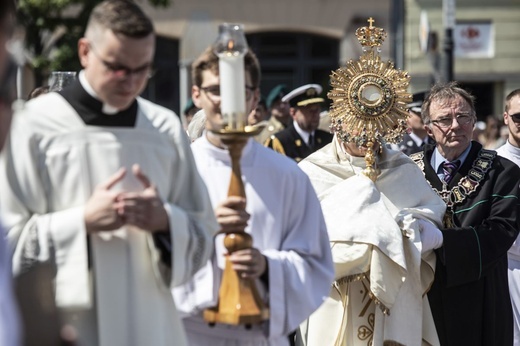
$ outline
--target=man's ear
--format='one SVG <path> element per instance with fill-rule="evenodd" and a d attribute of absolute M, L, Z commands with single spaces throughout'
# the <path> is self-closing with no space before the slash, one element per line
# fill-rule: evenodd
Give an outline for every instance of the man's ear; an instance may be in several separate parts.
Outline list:
<path fill-rule="evenodd" d="M 83 68 L 86 68 L 88 64 L 88 54 L 90 50 L 90 46 L 89 42 L 86 38 L 82 37 L 78 42 L 78 54 L 80 62 Z"/>
<path fill-rule="evenodd" d="M 201 91 L 199 87 L 195 85 L 193 85 L 192 88 L 192 98 L 194 105 L 200 109 L 202 109 L 202 102 L 200 98 L 201 98 Z"/>
<path fill-rule="evenodd" d="M 509 121 L 509 116 L 507 112 L 504 112 L 503 115 L 503 120 L 505 125 L 508 125 Z"/>
<path fill-rule="evenodd" d="M 296 107 L 290 107 L 289 110 L 290 116 L 294 119 L 296 115 L 297 109 Z"/>
<path fill-rule="evenodd" d="M 434 138 L 434 136 L 430 126 L 430 124 L 426 125 L 424 125 L 424 128 L 428 135 L 432 138 Z"/>

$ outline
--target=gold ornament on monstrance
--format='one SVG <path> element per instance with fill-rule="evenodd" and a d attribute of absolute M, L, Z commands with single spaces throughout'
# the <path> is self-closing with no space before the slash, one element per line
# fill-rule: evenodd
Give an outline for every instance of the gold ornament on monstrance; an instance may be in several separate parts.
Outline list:
<path fill-rule="evenodd" d="M 406 91 L 410 81 L 407 72 L 396 69 L 391 61 L 382 62 L 380 55 L 380 47 L 387 35 L 384 29 L 373 26 L 374 20 L 370 18 L 368 27 L 361 27 L 356 30 L 356 35 L 363 48 L 363 53 L 358 60 L 349 60 L 346 65 L 332 72 L 331 77 L 331 85 L 333 89 L 328 93 L 328 97 L 333 101 L 330 110 L 331 127 L 340 139 L 347 143 L 354 143 L 358 146 L 367 148 L 365 159 L 368 167 L 362 172 L 375 182 L 378 173 L 375 167 L 375 153 L 374 148 L 377 142 L 381 146 L 387 143 L 398 143 L 401 139 L 407 128 L 406 120 L 408 116 L 406 105 L 411 101 L 412 95 Z"/>

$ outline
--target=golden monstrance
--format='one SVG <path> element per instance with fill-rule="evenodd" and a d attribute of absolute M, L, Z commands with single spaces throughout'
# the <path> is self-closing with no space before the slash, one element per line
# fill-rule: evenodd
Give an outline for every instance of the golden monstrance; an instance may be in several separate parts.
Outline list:
<path fill-rule="evenodd" d="M 374 182 L 377 178 L 378 173 L 374 166 L 375 162 L 374 144 L 379 141 L 380 145 L 387 143 L 398 143 L 407 127 L 406 120 L 408 116 L 406 105 L 411 101 L 412 95 L 406 92 L 411 78 L 406 72 L 396 69 L 391 61 L 383 62 L 380 56 L 380 48 L 387 35 L 384 29 L 373 26 L 374 19 L 368 18 L 369 26 L 356 29 L 356 35 L 363 48 L 363 53 L 358 60 L 349 60 L 346 65 L 332 72 L 331 79 L 332 90 L 328 93 L 328 97 L 333 101 L 330 111 L 331 127 L 343 142 L 351 142 L 367 148 L 365 160 L 368 167 L 362 172 Z"/>

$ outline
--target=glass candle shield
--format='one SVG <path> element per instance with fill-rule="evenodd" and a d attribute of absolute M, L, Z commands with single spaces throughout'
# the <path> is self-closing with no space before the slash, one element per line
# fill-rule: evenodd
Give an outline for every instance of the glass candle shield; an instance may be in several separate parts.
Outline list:
<path fill-rule="evenodd" d="M 247 52 L 248 48 L 242 25 L 238 24 L 224 23 L 219 26 L 219 35 L 214 45 L 214 52 L 219 58 L 220 91 L 221 99 L 221 110 L 226 128 L 234 130 L 242 130 L 247 123 L 245 96 L 244 56 Z"/>
<path fill-rule="evenodd" d="M 59 91 L 61 90 L 72 83 L 76 78 L 77 73 L 72 71 L 56 71 L 52 72 L 49 78 L 49 83 L 50 87 L 49 91 Z"/>

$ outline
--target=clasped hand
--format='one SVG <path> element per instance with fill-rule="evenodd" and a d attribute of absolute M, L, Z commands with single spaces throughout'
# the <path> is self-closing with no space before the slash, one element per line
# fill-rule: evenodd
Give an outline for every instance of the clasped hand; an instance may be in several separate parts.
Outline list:
<path fill-rule="evenodd" d="M 250 216 L 245 210 L 246 202 L 245 198 L 236 196 L 229 196 L 225 201 L 218 205 L 215 211 L 215 215 L 223 233 L 239 232 L 244 230 L 248 223 Z M 257 248 L 247 248 L 246 249 L 238 250 L 230 254 L 229 259 L 233 265 L 233 269 L 238 272 L 240 276 L 244 278 L 255 279 L 261 276 L 266 270 L 266 259 Z"/>
<path fill-rule="evenodd" d="M 132 174 L 140 181 L 143 186 L 143 190 L 138 192 L 116 192 L 112 190 L 115 184 L 121 181 L 127 173 L 126 168 L 121 168 L 104 182 L 98 185 L 89 199 L 86 204 L 84 216 L 87 232 L 109 231 L 117 229 L 125 225 L 132 225 L 149 232 L 161 231 L 165 231 L 169 229 L 168 215 L 159 196 L 155 186 L 141 170 L 139 165 L 133 165 L 132 170 Z"/>

